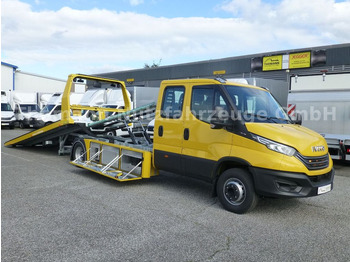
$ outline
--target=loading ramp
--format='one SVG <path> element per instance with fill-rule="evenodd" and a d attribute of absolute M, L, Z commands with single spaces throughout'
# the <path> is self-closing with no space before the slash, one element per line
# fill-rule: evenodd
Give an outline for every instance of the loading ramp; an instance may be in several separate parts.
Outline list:
<path fill-rule="evenodd" d="M 111 116 L 102 120 L 88 124 L 84 123 L 76 123 L 72 120 L 68 121 L 61 120 L 52 124 L 48 125 L 44 127 L 30 132 L 13 139 L 6 142 L 4 146 L 32 146 L 49 144 L 53 139 L 58 139 L 59 147 L 58 154 L 61 155 L 67 153 L 69 153 L 70 147 L 65 144 L 66 141 L 69 136 L 74 136 L 97 137 L 101 132 L 104 133 L 109 131 L 107 130 L 114 130 L 123 128 L 127 128 L 132 141 L 136 143 L 135 136 L 130 127 L 129 124 L 135 122 L 133 121 L 142 116 L 150 114 L 154 112 L 156 107 L 155 103 L 147 105 Z M 149 143 L 151 142 L 144 129 L 143 134 Z"/>
<path fill-rule="evenodd" d="M 64 144 L 68 136 L 73 133 L 78 133 L 83 131 L 85 127 L 81 124 L 69 123 L 62 123 L 62 121 L 58 121 L 42 128 L 35 130 L 15 138 L 6 142 L 5 146 L 9 147 L 10 146 L 14 147 L 19 146 L 30 146 L 43 145 L 47 145 L 51 144 L 53 140 L 57 139 L 59 143 L 59 149 L 58 153 L 60 155 L 65 153 L 65 149 Z"/>

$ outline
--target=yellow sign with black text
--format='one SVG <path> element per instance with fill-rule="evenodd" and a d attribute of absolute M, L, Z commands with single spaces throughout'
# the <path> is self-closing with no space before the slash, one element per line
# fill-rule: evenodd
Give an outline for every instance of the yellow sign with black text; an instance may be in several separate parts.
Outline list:
<path fill-rule="evenodd" d="M 226 70 L 220 70 L 216 71 L 213 71 L 213 75 L 222 75 L 226 74 Z"/>
<path fill-rule="evenodd" d="M 282 60 L 283 56 L 281 55 L 277 55 L 275 56 L 271 56 L 263 57 L 263 64 L 262 69 L 263 71 L 280 70 L 282 69 Z"/>
<path fill-rule="evenodd" d="M 303 52 L 301 53 L 294 53 L 289 55 L 289 67 L 290 69 L 301 68 L 306 68 L 311 66 L 311 52 Z"/>

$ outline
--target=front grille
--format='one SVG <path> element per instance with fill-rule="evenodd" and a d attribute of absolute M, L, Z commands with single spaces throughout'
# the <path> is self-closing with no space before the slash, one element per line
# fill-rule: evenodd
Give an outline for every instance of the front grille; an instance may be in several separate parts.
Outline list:
<path fill-rule="evenodd" d="M 327 168 L 329 165 L 329 159 L 328 154 L 323 156 L 315 157 L 310 157 L 304 156 L 299 153 L 298 152 L 295 156 L 310 170 L 317 170 Z"/>
<path fill-rule="evenodd" d="M 322 175 L 314 176 L 309 176 L 309 178 L 312 182 L 317 183 L 323 182 L 327 182 L 331 181 L 332 175 L 332 171 L 329 171 L 331 172 Z"/>
<path fill-rule="evenodd" d="M 4 121 L 11 120 L 12 117 L 2 117 L 1 120 L 6 120 Z"/>

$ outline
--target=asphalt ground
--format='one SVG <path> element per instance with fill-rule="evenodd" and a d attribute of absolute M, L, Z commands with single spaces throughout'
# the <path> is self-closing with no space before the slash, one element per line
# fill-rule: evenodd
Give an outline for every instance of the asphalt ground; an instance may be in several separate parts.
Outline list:
<path fill-rule="evenodd" d="M 2 142 L 1 153 L 1 251 L 2 261 L 156 261 L 328 261 L 350 261 L 350 203 L 349 199 L 350 177 L 350 165 L 342 163 L 335 163 L 336 173 L 333 191 L 317 197 L 298 199 L 261 199 L 257 207 L 250 213 L 243 215 L 234 214 L 224 210 L 216 198 L 211 198 L 211 186 L 202 182 L 174 174 L 164 173 L 148 180 L 121 183 L 69 164 L 69 156 L 57 156 L 57 148 L 5 148 L 2 143 L 27 131 L 18 129 L 12 130 L 3 129 L 1 133 Z"/>

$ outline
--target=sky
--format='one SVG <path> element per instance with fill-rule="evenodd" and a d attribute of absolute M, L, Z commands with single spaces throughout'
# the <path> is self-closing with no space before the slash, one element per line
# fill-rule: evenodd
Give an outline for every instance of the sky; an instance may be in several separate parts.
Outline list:
<path fill-rule="evenodd" d="M 186 0 L 44 0 L 1 0 L 1 61 L 18 66 L 23 71 L 63 79 L 72 73 L 96 74 L 144 68 L 145 64 L 151 65 L 154 63 L 162 66 L 201 61 L 284 50 L 346 43 L 350 43 L 350 0 Z"/>

